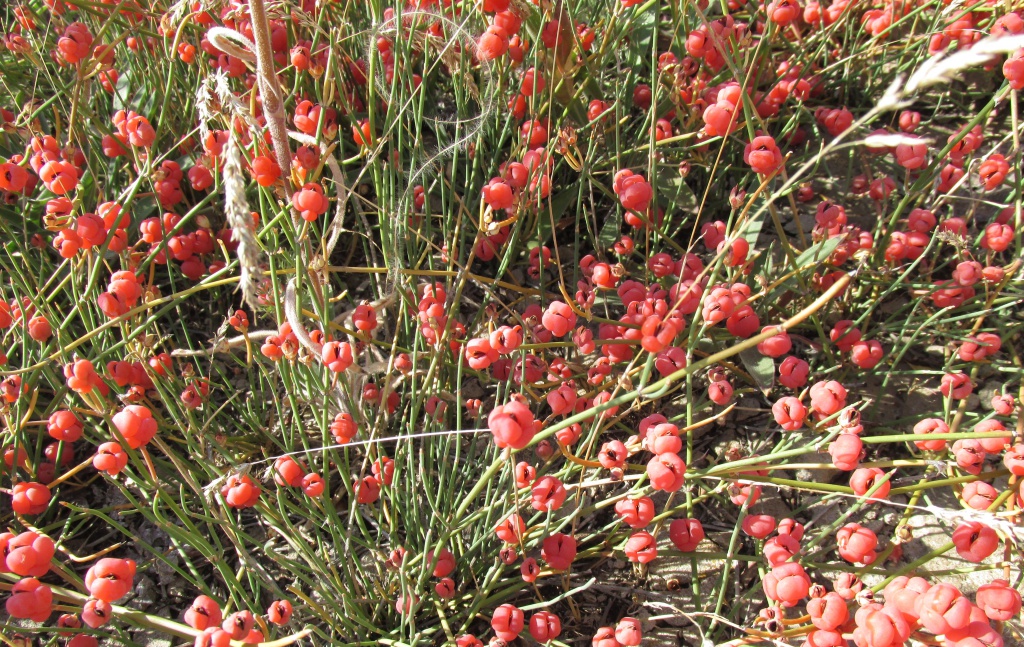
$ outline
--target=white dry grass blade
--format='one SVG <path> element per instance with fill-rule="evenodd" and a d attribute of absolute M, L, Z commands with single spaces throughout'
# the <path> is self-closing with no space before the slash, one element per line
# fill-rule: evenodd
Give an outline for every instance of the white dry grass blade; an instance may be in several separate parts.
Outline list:
<path fill-rule="evenodd" d="M 416 43 L 438 63 L 446 65 L 452 74 L 461 80 L 473 98 L 480 103 L 480 110 L 471 117 L 450 119 L 424 116 L 423 120 L 439 130 L 446 130 L 449 126 L 453 131 L 451 142 L 433 151 L 418 166 L 408 169 L 405 190 L 398 199 L 397 210 L 400 214 L 411 205 L 415 187 L 423 176 L 440 170 L 442 162 L 467 146 L 475 139 L 499 108 L 498 93 L 488 86 L 481 91 L 471 73 L 458 63 L 457 47 L 467 51 L 476 51 L 476 34 L 467 27 L 472 17 L 468 13 L 462 22 L 457 22 L 436 10 L 412 9 L 375 24 L 367 41 L 367 61 L 374 55 L 378 36 L 395 38 L 403 33 L 405 21 L 417 20 L 442 24 L 448 36 L 447 40 L 418 35 L 422 40 Z M 400 237 L 394 237 L 393 249 L 385 251 L 385 256 L 390 256 L 388 267 L 401 267 L 399 256 Z M 495 63 L 488 62 L 481 65 L 486 80 L 494 84 L 498 82 Z M 379 70 L 380 82 L 376 86 L 385 101 L 391 102 L 390 85 L 383 77 L 383 70 Z M 388 277 L 391 289 L 398 283 L 398 275 L 392 271 Z M 528 10 L 527 3 L 517 2 L 524 10 Z M 376 154 L 383 149 L 378 147 Z"/>
<path fill-rule="evenodd" d="M 214 85 L 214 80 L 212 76 L 206 76 L 199 85 L 196 92 L 196 107 L 199 119 L 200 141 L 205 141 L 209 131 L 209 122 L 214 119 L 213 98 L 215 94 Z"/>
<path fill-rule="evenodd" d="M 315 146 L 320 150 L 321 154 L 326 156 L 326 164 L 336 185 L 337 195 L 335 214 L 328 228 L 330 234 L 328 240 L 323 248 L 322 255 L 324 259 L 329 259 L 344 229 L 343 225 L 345 210 L 345 204 L 354 197 L 352 192 L 348 189 L 344 175 L 336 159 L 333 155 L 328 154 L 328 147 L 317 139 L 306 134 L 289 130 L 288 134 L 290 138 L 304 145 Z M 353 211 L 358 212 L 358 204 L 353 204 Z"/>
<path fill-rule="evenodd" d="M 980 523 L 988 526 L 1016 545 L 1020 542 L 1024 542 L 1024 526 L 1015 523 L 1010 519 L 996 513 L 971 509 L 947 509 L 932 505 L 921 507 L 922 510 L 951 523 L 972 522 Z"/>
<path fill-rule="evenodd" d="M 322 344 L 314 342 L 308 333 L 298 313 L 296 287 L 296 279 L 292 278 L 287 284 L 284 297 L 284 306 L 286 319 L 291 326 L 293 333 L 301 344 L 311 353 L 315 356 L 319 357 L 323 348 Z"/>
<path fill-rule="evenodd" d="M 870 148 L 894 148 L 901 145 L 906 145 L 929 144 L 934 143 L 932 139 L 898 133 L 886 134 L 870 135 L 858 142 L 853 143 L 862 144 Z"/>
<path fill-rule="evenodd" d="M 251 62 L 256 61 L 255 44 L 239 32 L 235 30 L 223 27 L 212 27 L 205 32 L 209 42 L 218 49 L 234 57 Z"/>
<path fill-rule="evenodd" d="M 200 126 L 201 130 L 206 129 L 202 134 L 204 138 L 209 127 L 207 122 L 212 121 L 219 113 L 232 117 L 240 117 L 256 132 L 260 131 L 259 125 L 249 112 L 247 107 L 231 89 L 229 78 L 222 70 L 217 70 L 202 81 L 199 85 L 196 95 Z M 213 103 L 214 97 L 219 104 L 218 108 L 214 109 Z"/>
<path fill-rule="evenodd" d="M 902 77 L 895 79 L 886 90 L 873 109 L 872 114 L 900 109 L 906 106 L 915 95 L 928 87 L 949 83 L 961 77 L 961 73 L 968 69 L 989 63 L 997 56 L 1016 51 L 1024 46 L 1024 34 L 1011 36 L 989 37 L 979 41 L 969 48 L 959 50 L 952 54 L 940 53 L 924 61 L 910 77 L 904 81 Z"/>
<path fill-rule="evenodd" d="M 1024 35 L 990 37 L 980 40 L 968 49 L 962 49 L 950 55 L 937 55 L 926 60 L 909 78 L 903 88 L 904 96 L 913 95 L 924 89 L 935 85 L 946 84 L 958 79 L 963 71 L 991 62 L 995 56 L 1012 52 L 1024 47 Z"/>
<path fill-rule="evenodd" d="M 245 196 L 245 180 L 242 169 L 240 148 L 234 136 L 228 140 L 225 152 L 224 175 L 225 199 L 225 213 L 227 221 L 232 229 L 232 239 L 238 242 L 237 250 L 240 267 L 240 277 L 239 288 L 247 305 L 255 312 L 258 307 L 256 284 L 261 273 L 259 264 L 260 258 L 260 250 L 250 209 Z"/>

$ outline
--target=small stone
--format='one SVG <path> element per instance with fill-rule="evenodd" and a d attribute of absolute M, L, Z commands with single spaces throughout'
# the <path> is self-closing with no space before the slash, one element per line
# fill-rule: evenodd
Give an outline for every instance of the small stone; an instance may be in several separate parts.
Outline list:
<path fill-rule="evenodd" d="M 992 410 L 991 401 L 994 396 L 1002 394 L 1002 383 L 997 381 L 988 381 L 979 390 L 977 396 L 979 399 L 982 407 L 986 410 Z"/>
<path fill-rule="evenodd" d="M 838 470 L 832 469 L 797 469 L 794 476 L 796 480 L 806 482 L 829 482 L 838 472 Z M 817 452 L 813 453 L 809 453 L 798 456 L 792 460 L 796 463 L 808 463 L 831 464 L 832 460 L 829 454 L 822 452 Z"/>
<path fill-rule="evenodd" d="M 980 407 L 981 401 L 978 394 L 973 393 L 968 396 L 966 400 L 966 411 L 975 411 Z"/>
<path fill-rule="evenodd" d="M 158 588 L 152 579 L 145 575 L 137 577 L 133 589 L 133 598 L 129 601 L 127 606 L 137 609 L 143 610 L 154 604 L 159 596 L 159 592 Z"/>
<path fill-rule="evenodd" d="M 741 397 L 733 413 L 735 420 L 740 421 L 747 420 L 762 414 L 762 409 L 759 399 L 748 397 Z"/>

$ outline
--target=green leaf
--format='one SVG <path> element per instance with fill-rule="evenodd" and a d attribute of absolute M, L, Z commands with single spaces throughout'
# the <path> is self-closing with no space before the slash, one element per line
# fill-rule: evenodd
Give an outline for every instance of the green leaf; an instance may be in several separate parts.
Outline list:
<path fill-rule="evenodd" d="M 638 12 L 621 35 L 629 38 L 629 47 L 627 55 L 627 62 L 634 67 L 642 67 L 650 57 L 651 40 L 654 35 L 657 12 L 650 9 L 649 5 L 645 5 L 637 10 Z"/>
<path fill-rule="evenodd" d="M 767 210 L 763 210 L 759 215 L 756 215 L 748 220 L 742 234 L 742 236 L 749 244 L 752 249 L 756 244 L 768 215 Z"/>
<path fill-rule="evenodd" d="M 551 200 L 551 213 L 555 222 L 558 222 L 569 207 L 577 201 L 579 197 L 579 190 L 574 186 L 573 188 L 561 192 Z"/>
<path fill-rule="evenodd" d="M 132 91 L 133 81 L 133 75 L 131 67 L 120 75 L 115 86 L 112 101 L 112 105 L 115 111 L 120 110 L 131 110 L 148 117 L 153 117 L 152 112 L 156 105 L 158 93 L 154 92 L 141 93 Z"/>
<path fill-rule="evenodd" d="M 120 75 L 115 85 L 115 89 L 112 100 L 112 106 L 115 111 L 122 110 L 127 106 L 129 97 L 129 84 L 132 73 L 130 68 Z"/>
<path fill-rule="evenodd" d="M 767 279 L 773 275 L 774 267 L 774 261 L 773 257 L 775 241 L 771 241 L 766 249 L 760 252 L 755 259 L 751 269 L 750 275 L 753 277 L 761 276 Z"/>
<path fill-rule="evenodd" d="M 616 216 L 609 214 L 601 228 L 598 237 L 599 246 L 602 251 L 606 251 L 612 247 L 621 237 L 621 224 Z"/>
<path fill-rule="evenodd" d="M 754 380 L 758 388 L 767 396 L 774 384 L 775 367 L 772 358 L 763 355 L 755 348 L 750 348 L 739 353 L 740 357 L 746 369 Z"/>
<path fill-rule="evenodd" d="M 681 175 L 675 169 L 662 169 L 655 178 L 659 202 L 670 204 L 677 210 L 697 209 L 698 200 Z"/>
<path fill-rule="evenodd" d="M 561 192 L 557 195 L 551 198 L 551 210 L 550 217 L 546 214 L 542 214 L 538 221 L 537 230 L 537 239 L 541 244 L 545 244 L 551 238 L 552 230 L 552 222 L 558 223 L 571 205 L 575 204 L 579 196 L 578 190 L 574 189 L 570 189 Z"/>
<path fill-rule="evenodd" d="M 798 256 L 795 260 L 797 270 L 802 270 L 816 265 L 820 262 L 826 260 L 829 256 L 838 246 L 843 239 L 842 237 L 836 237 L 827 239 L 813 245 Z M 797 282 L 796 277 L 790 277 L 779 286 L 780 290 L 793 289 Z"/>
<path fill-rule="evenodd" d="M 797 257 L 796 262 L 799 269 L 813 263 L 824 261 L 839 245 L 843 239 L 842 235 L 824 240 L 811 246 Z"/>

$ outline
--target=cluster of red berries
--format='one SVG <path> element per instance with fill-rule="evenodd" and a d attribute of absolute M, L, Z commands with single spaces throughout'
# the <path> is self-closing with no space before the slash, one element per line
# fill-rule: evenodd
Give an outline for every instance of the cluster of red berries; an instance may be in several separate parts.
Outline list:
<path fill-rule="evenodd" d="M 44 623 L 50 617 L 54 609 L 52 589 L 38 579 L 47 575 L 56 551 L 55 544 L 50 537 L 32 530 L 16 535 L 9 533 L 0 534 L 0 553 L 5 559 L 0 564 L 0 573 L 13 573 L 23 577 L 12 586 L 12 592 L 6 603 L 7 613 L 13 618 L 22 618 Z M 136 570 L 135 561 L 128 559 L 101 558 L 88 569 L 83 582 L 90 596 L 83 606 L 80 616 L 64 614 L 58 622 L 58 627 L 79 628 L 84 623 L 94 629 L 107 624 L 113 617 L 112 604 L 131 592 Z M 76 647 L 94 647 L 97 643 L 95 638 L 84 636 L 88 640 L 72 641 Z"/>
<path fill-rule="evenodd" d="M 196 647 L 228 647 L 234 640 L 247 644 L 257 644 L 266 641 L 265 633 L 257 626 L 257 617 L 249 610 L 237 611 L 225 617 L 219 603 L 205 595 L 199 595 L 184 613 L 184 619 L 187 625 L 200 632 L 197 636 L 194 643 Z M 276 600 L 269 605 L 266 614 L 266 620 L 277 626 L 287 625 L 291 620 L 293 613 L 293 605 L 287 600 Z"/>
<path fill-rule="evenodd" d="M 598 250 L 579 259 L 575 295 L 522 304 L 507 320 L 473 328 L 453 317 L 447 284 L 425 284 L 409 303 L 418 340 L 488 386 L 511 382 L 522 392 L 459 402 L 474 419 L 484 416 L 495 445 L 510 457 L 532 445 L 543 462 L 572 457 L 616 483 L 635 471 L 644 485 L 615 502 L 614 513 L 627 530 L 615 548 L 633 562 L 646 565 L 659 556 L 654 492 L 679 492 L 688 478 L 681 427 L 658 412 L 643 417 L 628 438 L 582 443 L 584 424 L 612 420 L 619 410 L 610 404 L 626 381 L 622 367 L 646 360 L 661 377 L 678 376 L 693 359 L 692 329 L 714 342 L 763 336 L 756 348 L 785 392 L 770 408 L 781 430 L 822 432 L 832 466 L 849 474 L 850 491 L 870 504 L 888 499 L 892 472 L 861 465 L 867 454 L 853 381 L 812 367 L 756 286 L 750 241 L 721 219 L 703 225 L 700 238 L 707 254 L 652 250 L 636 263 L 640 238 L 659 231 L 665 219 L 653 166 L 634 171 L 616 157 L 607 177 L 630 234 L 615 231 L 615 263 Z M 290 14 L 275 14 L 268 22 L 272 62 L 297 81 L 290 121 L 304 138 L 284 169 L 268 139 L 249 129 L 268 125 L 261 95 L 251 92 L 249 121 L 236 114 L 200 138 L 172 142 L 152 111 L 138 107 L 109 111 L 99 150 L 151 186 L 157 215 L 133 224 L 129 199 L 93 200 L 95 180 L 84 151 L 33 130 L 19 152 L 0 163 L 0 188 L 6 201 L 45 204 L 42 224 L 54 237 L 33 236 L 34 246 L 71 264 L 120 257 L 121 269 L 89 279 L 103 287 L 95 303 L 112 325 L 161 295 L 149 269 L 174 259 L 181 274 L 195 282 L 226 267 L 216 251 L 237 249 L 230 228 L 215 229 L 204 215 L 188 215 L 190 198 L 214 188 L 234 142 L 242 147 L 251 176 L 258 186 L 275 190 L 296 216 L 315 227 L 334 199 L 319 175 L 325 162 L 319 143 L 335 140 L 346 119 L 361 156 L 369 157 L 389 136 L 365 117 L 369 70 L 380 69 L 388 86 L 408 77 L 414 91 L 423 80 L 397 43 L 448 40 L 443 20 L 414 21 L 387 8 L 371 49 L 382 65 L 337 56 L 298 18 L 324 9 L 316 0 L 301 0 Z M 777 128 L 783 106 L 825 99 L 827 74 L 846 55 L 830 35 L 820 63 L 802 63 L 787 52 L 747 84 L 726 69 L 757 42 L 810 37 L 847 17 L 872 39 L 893 35 L 914 19 L 915 3 L 889 2 L 861 7 L 847 0 L 773 0 L 754 7 L 728 0 L 726 15 L 691 25 L 681 52 L 657 51 L 657 78 L 632 86 L 632 101 L 655 143 L 693 133 L 695 155 L 708 153 L 715 137 L 726 147 L 742 132 L 742 165 L 765 180 L 786 172 L 786 155 L 809 139 L 812 128 L 837 138 L 854 127 L 855 115 L 844 106 L 818 106 L 811 125 Z M 1001 579 L 981 588 L 972 602 L 951 585 L 900 576 L 885 586 L 884 604 L 868 599 L 859 580 L 841 576 L 830 593 L 813 583 L 801 560 L 804 528 L 796 521 L 749 513 L 741 529 L 758 542 L 765 564 L 763 625 L 782 624 L 785 608 L 806 602 L 812 645 L 874 647 L 901 644 L 917 631 L 958 646 L 1001 643 L 997 625 L 1020 613 L 1020 595 Z M 547 98 L 594 50 L 599 30 L 559 10 L 534 26 L 537 52 L 525 41 L 523 9 L 506 0 L 482 0 L 475 48 L 456 47 L 471 60 L 510 72 L 508 107 L 519 136 L 479 194 L 487 207 L 471 250 L 482 264 L 507 257 L 518 219 L 557 190 L 558 157 L 572 160 L 575 132 L 554 122 Z M 816 204 L 812 242 L 833 241 L 827 260 L 811 286 L 822 292 L 846 275 L 841 268 L 874 256 L 894 266 L 916 263 L 936 308 L 956 308 L 1005 283 L 1020 220 L 1010 207 L 986 223 L 917 206 L 878 239 L 850 222 L 844 206 L 826 199 Z M 86 358 L 66 363 L 63 386 L 92 410 L 57 403 L 45 423 L 51 442 L 35 467 L 21 441 L 2 449 L 14 481 L 10 500 L 17 515 L 43 515 L 53 504 L 50 487 L 82 438 L 98 439 L 86 416 L 102 412 L 113 425 L 91 459 L 94 468 L 115 479 L 138 453 L 146 457 L 165 419 L 150 399 L 174 369 L 169 354 L 142 361 L 124 355 L 99 368 Z M 923 115 L 907 110 L 898 116 L 899 144 L 866 146 L 868 171 L 851 179 L 852 195 L 867 195 L 879 209 L 936 165 L 938 194 L 975 184 L 996 200 L 1012 174 L 1012 156 L 982 149 L 987 134 L 981 125 L 956 130 L 942 159 L 918 132 Z M 202 2 L 188 2 L 190 28 L 166 15 L 154 30 L 163 40 L 125 36 L 125 47 L 134 52 L 170 46 L 180 64 L 217 70 L 249 91 L 258 85 L 246 61 L 218 48 L 209 28 L 219 24 L 255 41 L 247 4 L 233 0 L 214 13 Z M 972 425 L 977 438 L 938 439 L 958 424 L 937 417 L 917 421 L 913 444 L 928 460 L 952 458 L 948 468 L 975 477 L 996 460 L 1018 480 L 1024 476 L 1024 449 L 1008 426 L 1019 404 L 1007 393 L 992 399 L 993 415 Z M 320 367 L 332 385 L 363 368 L 379 322 L 375 307 L 362 302 L 350 317 L 356 333 L 334 340 L 326 327 L 305 334 L 285 321 L 261 338 L 260 352 L 268 361 Z M 57 21 L 48 42 L 30 9 L 20 5 L 4 45 L 18 57 L 44 42 L 56 64 L 112 94 L 118 85 L 117 39 L 103 44 L 84 22 Z M 6 608 L 12 617 L 45 621 L 53 611 L 53 592 L 42 582 L 56 551 L 51 538 L 31 530 L 0 535 L 1 571 L 19 575 Z M 496 527 L 504 565 L 516 564 L 525 583 L 573 568 L 581 541 L 574 534 L 531 530 L 517 511 Z M 984 35 L 1024 34 L 1020 14 L 976 7 L 947 10 L 928 39 L 929 52 L 969 48 Z M 62 616 L 60 628 L 102 627 L 132 586 L 136 566 L 132 560 L 100 559 L 84 578 L 90 597 L 80 616 Z M 955 358 L 935 386 L 954 407 L 977 387 L 968 372 L 1005 352 L 999 331 L 976 330 L 956 342 Z M 216 601 L 201 595 L 184 616 L 202 646 L 266 640 L 251 610 L 224 616 Z M 844 318 L 828 326 L 824 352 L 852 370 L 867 371 L 890 359 L 880 338 L 862 324 Z M 563 509 L 574 490 L 565 479 L 521 459 L 513 462 L 516 508 L 549 514 Z M 361 406 L 334 416 L 328 431 L 338 444 L 351 444 L 374 411 L 397 412 L 402 396 L 389 383 L 369 381 L 355 395 Z M 492 611 L 491 626 L 499 640 L 513 641 L 526 629 L 539 643 L 558 639 L 563 628 L 558 614 L 503 604 Z M 270 473 L 282 492 L 298 489 L 313 499 L 326 493 L 331 466 L 319 471 L 289 454 L 275 459 Z M 53 340 L 55 326 L 25 297 L 0 303 L 0 329 L 17 328 L 40 348 Z M 996 528 L 966 516 L 951 533 L 956 552 L 967 561 L 982 562 L 1001 546 Z M 835 531 L 837 554 L 848 563 L 867 566 L 879 558 L 881 541 L 876 532 L 852 520 Z M 372 507 L 395 479 L 395 461 L 381 454 L 351 477 L 354 502 Z M 727 406 L 736 398 L 735 368 L 713 365 L 701 377 L 698 406 Z M 235 510 L 261 506 L 261 478 L 234 472 L 218 485 L 224 503 Z M 456 594 L 457 556 L 441 549 L 425 554 L 439 599 Z M 756 463 L 729 476 L 727 495 L 736 506 L 755 506 L 763 490 L 743 477 L 769 475 Z M 594 647 L 641 644 L 640 622 L 630 617 L 594 633 Z M 706 536 L 700 519 L 674 518 L 667 527 L 673 548 L 693 552 Z M 1004 495 L 986 480 L 971 480 L 959 494 L 968 509 L 983 512 Z M 610 112 L 625 112 L 587 87 L 587 117 L 597 137 L 611 131 Z M 557 250 L 541 244 L 530 249 L 524 274 L 542 288 Z M 1023 49 L 987 64 L 1015 90 L 1024 89 Z M 210 398 L 211 381 L 185 372 L 181 404 L 195 410 Z M 35 382 L 12 373 L 0 382 L 3 404 L 19 404 Z M 339 98 L 334 104 L 300 85 L 330 70 Z M 934 239 L 956 241 L 956 258 L 943 266 L 925 255 Z M 444 421 L 454 397 L 432 393 L 423 406 L 431 421 Z M 134 24 L 152 22 L 149 12 L 129 1 L 95 12 L 119 12 Z M 292 604 L 275 600 L 265 616 L 273 624 L 288 624 Z M 228 324 L 248 336 L 249 316 L 236 310 Z M 393 368 L 412 375 L 414 358 L 397 352 Z M 393 549 L 387 565 L 397 570 L 408 562 L 404 548 Z M 404 591 L 395 608 L 408 614 L 420 599 Z M 542 429 L 571 417 L 577 420 L 538 442 Z M 427 205 L 426 188 L 415 186 L 413 205 L 419 214 Z M 72 9 L 59 0 L 45 1 L 55 18 Z M 793 193 L 802 204 L 815 199 L 809 184 Z M 68 644 L 83 647 L 96 640 L 78 634 Z M 2 111 L 0 127 L 15 123 L 15 114 Z M 416 7 L 426 13 L 440 3 L 423 0 Z M 545 64 L 522 69 L 529 54 Z M 610 317 L 589 323 L 599 306 Z M 761 124 L 745 123 L 751 105 Z M 619 13 L 643 2 L 622 0 Z M 466 634 L 456 644 L 481 645 Z M 739 186 L 732 207 L 744 204 Z"/>

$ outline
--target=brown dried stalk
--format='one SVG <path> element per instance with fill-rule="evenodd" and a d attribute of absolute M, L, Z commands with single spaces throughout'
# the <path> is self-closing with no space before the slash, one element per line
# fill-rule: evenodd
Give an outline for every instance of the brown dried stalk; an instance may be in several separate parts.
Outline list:
<path fill-rule="evenodd" d="M 263 0 L 250 0 L 249 4 L 256 50 L 257 75 L 260 93 L 263 99 L 263 107 L 274 148 L 275 155 L 282 174 L 287 174 L 290 167 L 291 155 L 287 134 L 286 121 L 280 87 L 274 66 L 269 25 Z"/>

